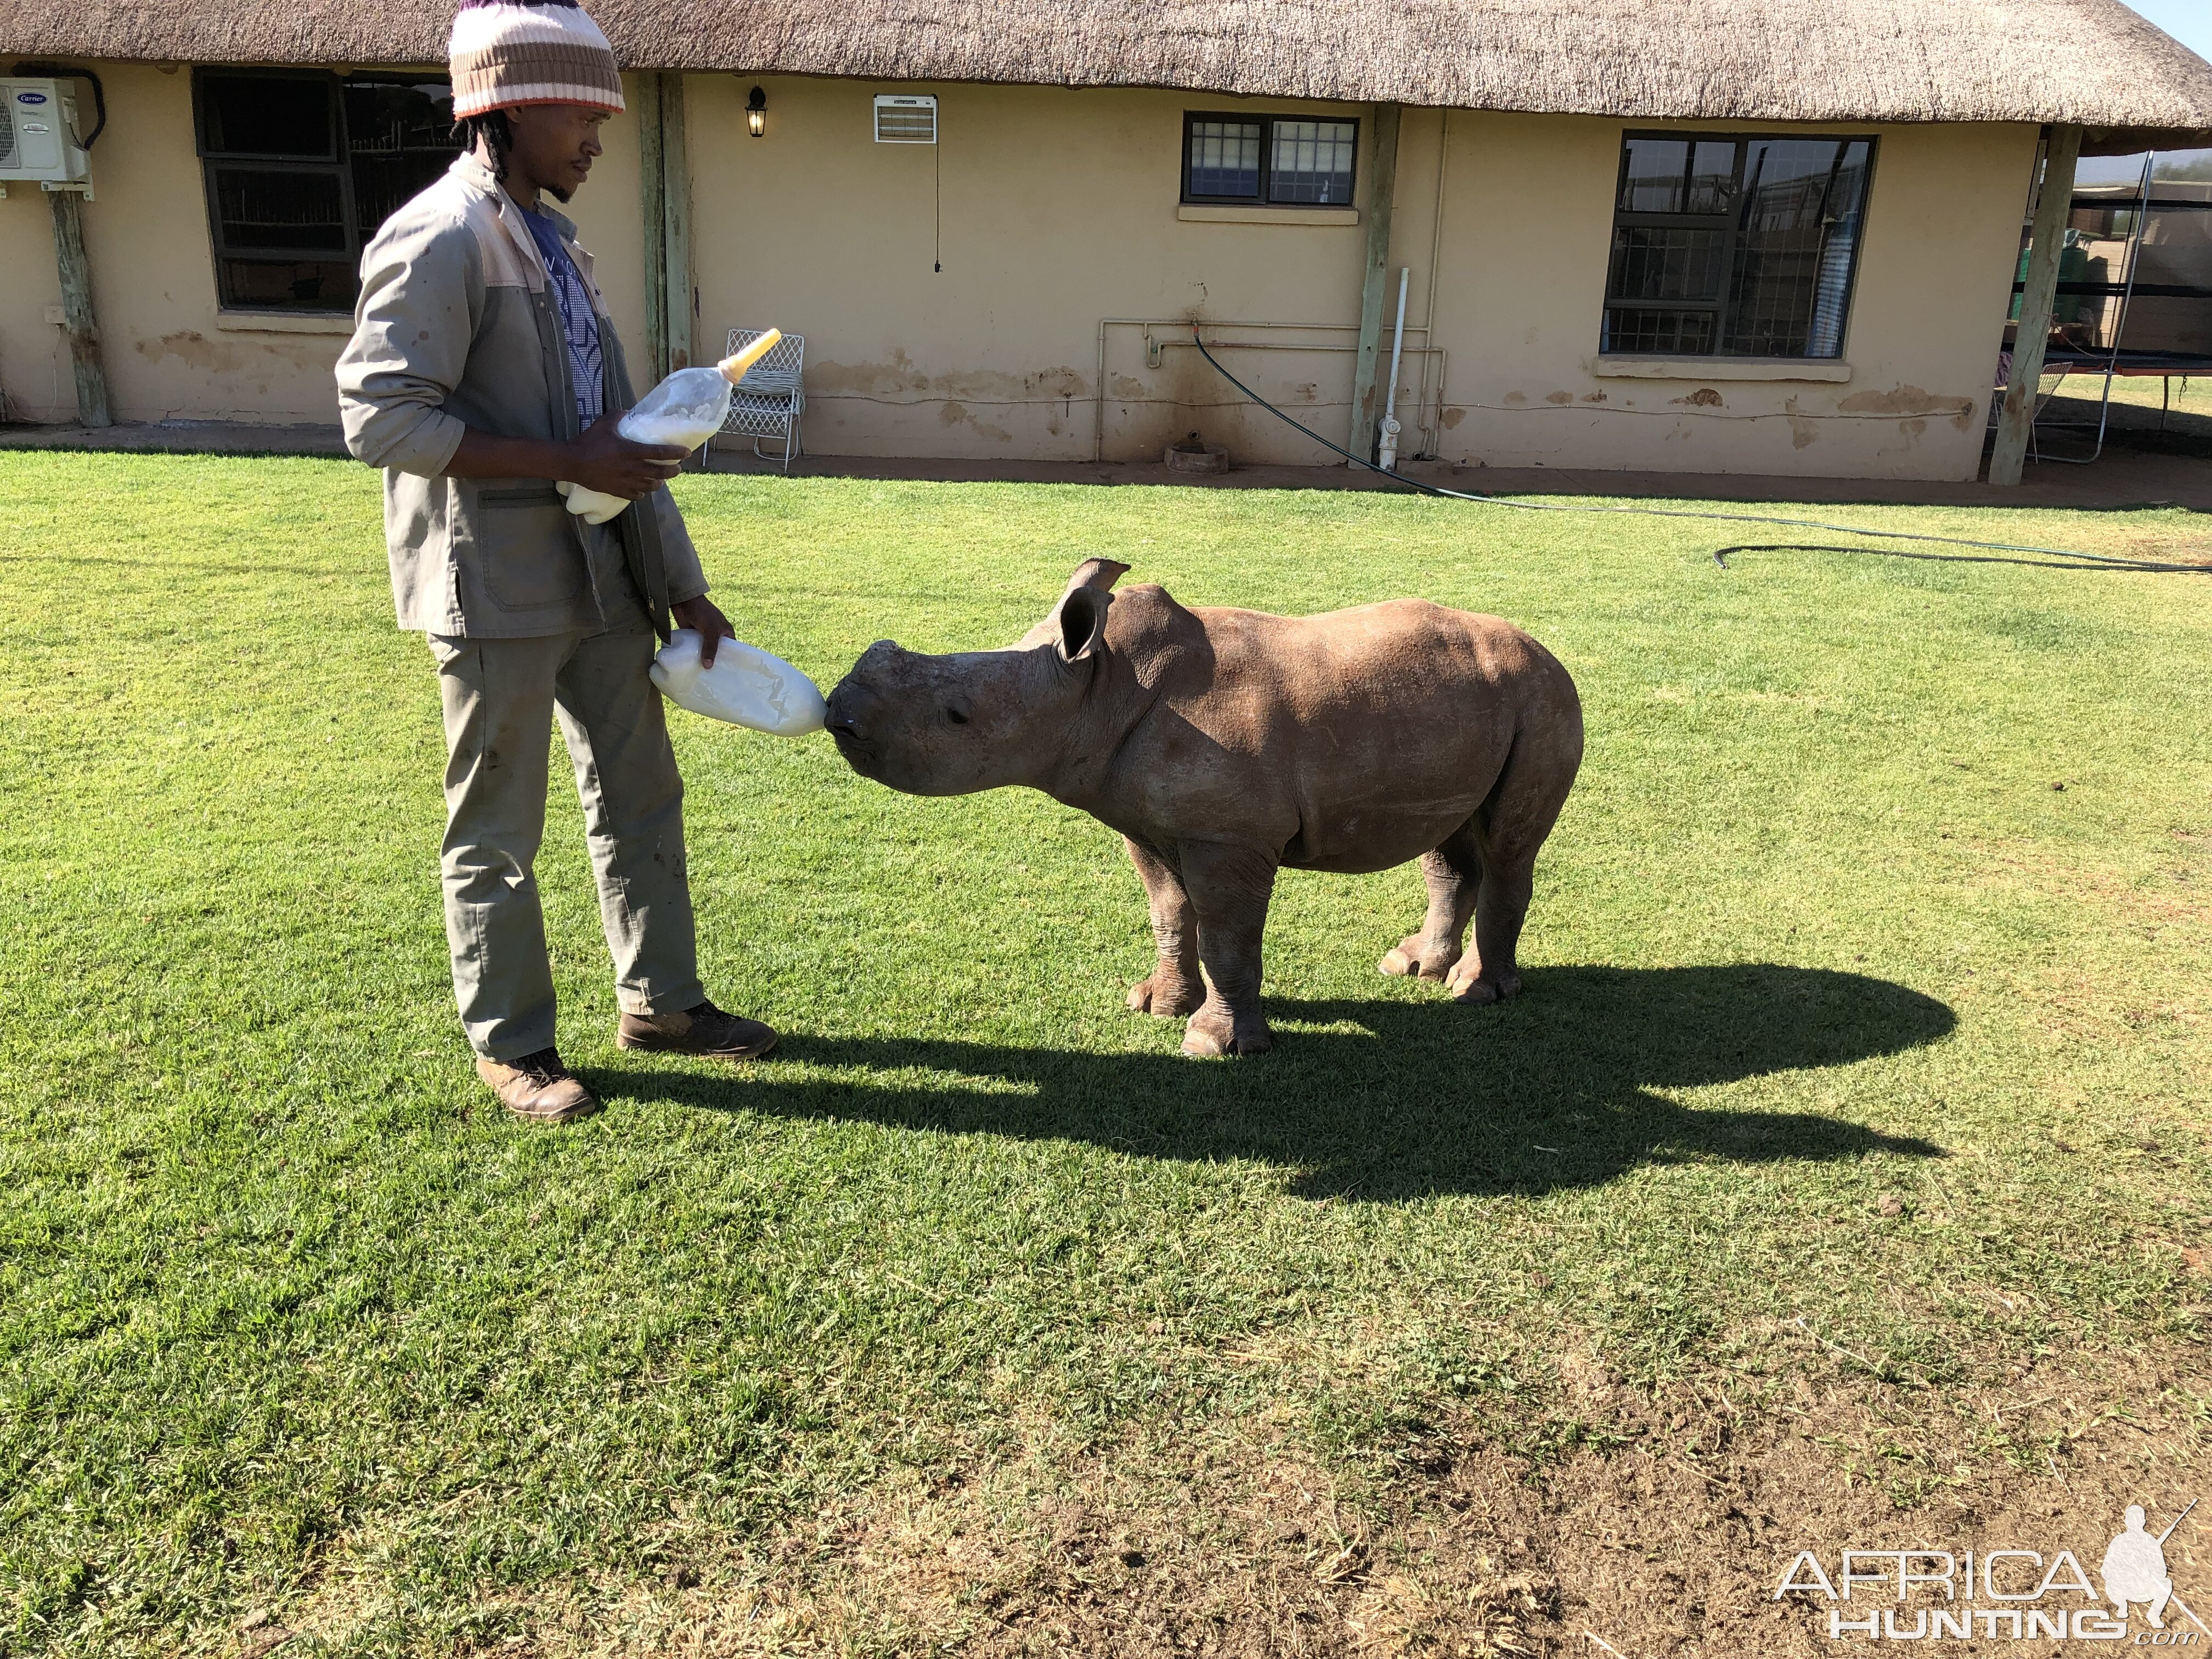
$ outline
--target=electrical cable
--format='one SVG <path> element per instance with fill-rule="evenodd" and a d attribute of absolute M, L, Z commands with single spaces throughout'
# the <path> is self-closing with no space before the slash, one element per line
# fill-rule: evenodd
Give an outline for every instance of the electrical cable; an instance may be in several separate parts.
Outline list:
<path fill-rule="evenodd" d="M 2212 565 L 2166 563 L 2033 545 L 2007 544 L 1917 532 L 1880 530 L 1777 516 L 1655 507 L 1527 501 L 1443 488 L 1381 466 L 1322 436 L 1261 396 L 1236 377 L 1207 349 L 1197 325 L 1193 323 L 1194 345 L 1210 365 L 1249 399 L 1348 461 L 1425 495 L 1520 510 L 1645 516 L 1784 526 L 1883 539 L 1933 543 L 2002 553 L 2031 554 L 2075 562 L 2067 567 L 2100 566 L 2138 572 L 2212 574 Z M 1716 562 L 1726 568 L 1724 556 L 1730 552 L 1777 550 L 1790 544 L 1773 544 L 1725 548 L 1715 552 Z M 1901 550 L 1856 548 L 1844 550 L 1927 558 L 1943 556 L 1905 554 Z"/>

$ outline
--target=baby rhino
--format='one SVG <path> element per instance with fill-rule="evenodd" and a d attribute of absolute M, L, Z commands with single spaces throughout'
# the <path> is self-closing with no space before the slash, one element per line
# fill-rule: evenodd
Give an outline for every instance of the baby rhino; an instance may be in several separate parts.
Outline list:
<path fill-rule="evenodd" d="M 929 657 L 878 641 L 830 695 L 826 725 L 857 772 L 908 793 L 945 796 L 1016 784 L 1035 787 L 1119 830 L 1148 892 L 1158 961 L 1129 996 L 1130 1006 L 1164 1017 L 1188 1016 L 1186 1054 L 1259 1054 L 1272 1046 L 1260 999 L 1263 928 L 1278 867 L 1364 873 L 1419 859 L 1429 892 L 1425 924 L 1381 959 L 1382 972 L 1442 980 L 1462 1003 L 1492 1003 L 1519 991 L 1516 957 L 1538 852 L 1573 784 L 1583 746 L 1578 695 L 1566 671 L 1541 645 L 1505 622 L 1407 599 L 1297 619 L 1228 608 L 1185 608 L 1155 584 L 1109 592 L 1127 566 L 1098 558 L 1082 564 L 1048 618 L 1012 647 Z M 1462 951 L 1471 917 L 1475 951 Z"/>

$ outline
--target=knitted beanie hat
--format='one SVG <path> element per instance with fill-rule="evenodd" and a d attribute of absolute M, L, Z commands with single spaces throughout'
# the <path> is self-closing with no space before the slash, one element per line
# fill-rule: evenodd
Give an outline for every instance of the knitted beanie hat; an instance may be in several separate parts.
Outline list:
<path fill-rule="evenodd" d="M 532 104 L 574 104 L 619 112 L 625 107 L 617 65 L 607 38 L 574 0 L 463 0 L 453 23 L 448 51 L 456 121 L 499 108 Z"/>

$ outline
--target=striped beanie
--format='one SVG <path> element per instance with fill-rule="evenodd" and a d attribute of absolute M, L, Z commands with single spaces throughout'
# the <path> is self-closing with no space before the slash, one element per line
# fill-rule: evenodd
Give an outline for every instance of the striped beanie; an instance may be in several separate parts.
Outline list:
<path fill-rule="evenodd" d="M 500 108 L 533 104 L 574 104 L 619 112 L 625 108 L 619 73 L 610 44 L 599 27 L 574 0 L 463 0 L 453 23 L 448 51 L 455 120 Z"/>

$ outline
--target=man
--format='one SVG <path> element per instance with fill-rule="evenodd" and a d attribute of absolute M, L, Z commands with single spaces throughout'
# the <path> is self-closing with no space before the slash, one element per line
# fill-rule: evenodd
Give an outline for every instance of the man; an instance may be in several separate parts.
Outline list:
<path fill-rule="evenodd" d="M 615 60 L 605 36 L 573 0 L 465 0 L 453 24 L 451 61 L 456 120 L 471 146 L 447 173 L 392 216 L 364 252 L 356 330 L 337 369 L 341 409 L 350 453 L 385 470 L 387 543 L 399 625 L 426 633 L 439 672 L 447 751 L 442 877 L 455 994 L 480 1074 L 509 1110 L 526 1119 L 562 1121 L 599 1109 L 555 1048 L 556 1000 L 532 868 L 544 830 L 551 720 L 557 714 L 574 763 L 617 985 L 619 1046 L 739 1060 L 767 1054 L 776 1036 L 766 1025 L 718 1010 L 699 981 L 681 821 L 682 787 L 648 664 L 672 623 L 699 630 L 707 659 L 732 628 L 714 602 L 665 482 L 684 452 L 621 439 L 614 422 L 634 398 L 618 343 L 571 222 L 544 203 L 568 200 L 601 152 L 598 127 L 624 106 Z M 635 502 L 603 527 L 568 514 L 556 481 L 586 485 Z"/>

